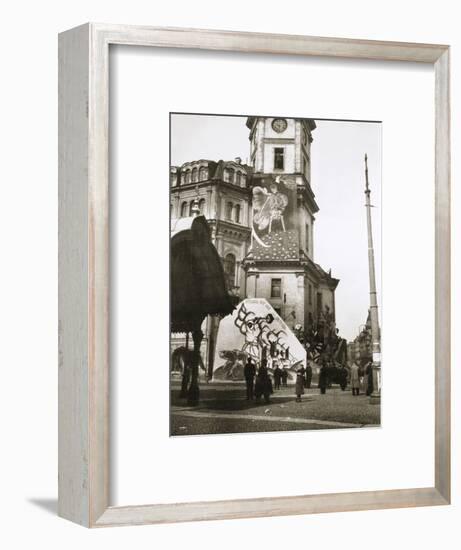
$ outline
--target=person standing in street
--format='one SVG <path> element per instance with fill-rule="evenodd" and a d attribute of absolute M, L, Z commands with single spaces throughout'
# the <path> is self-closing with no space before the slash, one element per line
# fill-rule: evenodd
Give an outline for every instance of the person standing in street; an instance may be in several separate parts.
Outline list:
<path fill-rule="evenodd" d="M 275 367 L 273 371 L 274 381 L 274 387 L 275 391 L 280 389 L 281 381 L 282 371 L 276 361 L 272 364 L 276 366 Z"/>
<path fill-rule="evenodd" d="M 255 392 L 256 402 L 260 401 L 261 396 L 264 396 L 265 403 L 270 403 L 270 396 L 273 392 L 272 382 L 267 369 L 267 363 L 265 359 L 261 360 L 261 365 L 258 370 L 255 387 Z"/>
<path fill-rule="evenodd" d="M 305 387 L 308 389 L 312 388 L 311 387 L 313 371 L 312 366 L 309 360 L 308 359 L 307 363 L 305 375 Z"/>
<path fill-rule="evenodd" d="M 361 393 L 366 394 L 368 386 L 368 375 L 366 365 L 362 367 L 361 372 L 360 381 Z"/>
<path fill-rule="evenodd" d="M 352 391 L 352 395 L 354 396 L 358 396 L 360 391 L 360 384 L 359 367 L 355 360 L 352 364 L 351 369 L 350 380 Z"/>
<path fill-rule="evenodd" d="M 301 402 L 301 397 L 304 393 L 304 384 L 305 380 L 304 375 L 304 369 L 300 367 L 297 372 L 295 388 L 296 398 L 296 402 Z"/>
<path fill-rule="evenodd" d="M 281 379 L 282 385 L 283 387 L 287 387 L 288 374 L 287 370 L 284 365 L 283 368 L 281 370 Z"/>
<path fill-rule="evenodd" d="M 246 384 L 246 400 L 253 400 L 254 396 L 254 381 L 256 373 L 256 368 L 252 361 L 251 357 L 248 357 L 244 369 L 244 376 Z"/>
<path fill-rule="evenodd" d="M 369 361 L 365 369 L 365 370 L 367 381 L 366 395 L 369 396 L 373 393 L 373 386 L 372 365 L 372 361 Z"/>
<path fill-rule="evenodd" d="M 328 383 L 328 369 L 326 361 L 323 361 L 320 368 L 318 385 L 319 385 L 321 395 L 326 393 L 326 391 Z"/>

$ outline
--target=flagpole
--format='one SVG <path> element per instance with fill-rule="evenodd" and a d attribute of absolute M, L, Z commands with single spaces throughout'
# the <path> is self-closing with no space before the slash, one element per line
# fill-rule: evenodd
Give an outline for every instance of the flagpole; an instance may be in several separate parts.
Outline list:
<path fill-rule="evenodd" d="M 371 209 L 370 196 L 371 192 L 369 186 L 367 156 L 365 153 L 365 175 L 366 185 L 365 189 L 367 217 L 368 247 L 369 279 L 370 293 L 370 313 L 371 325 L 372 347 L 372 369 L 373 391 L 370 397 L 370 403 L 379 404 L 381 396 L 381 364 L 380 341 L 380 334 L 377 297 L 375 273 L 374 250 L 373 243 L 372 230 Z"/>

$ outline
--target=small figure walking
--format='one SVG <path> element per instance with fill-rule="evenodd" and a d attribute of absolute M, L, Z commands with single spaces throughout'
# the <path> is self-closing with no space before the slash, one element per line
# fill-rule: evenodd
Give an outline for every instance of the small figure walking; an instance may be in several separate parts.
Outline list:
<path fill-rule="evenodd" d="M 308 389 L 312 388 L 311 387 L 313 371 L 312 367 L 309 360 L 308 360 L 306 368 L 305 379 L 305 387 Z"/>
<path fill-rule="evenodd" d="M 301 397 L 304 393 L 304 369 L 298 369 L 296 379 L 295 389 L 296 397 L 296 402 L 301 402 L 302 398 Z"/>
<path fill-rule="evenodd" d="M 319 375 L 319 380 L 318 385 L 320 389 L 320 394 L 325 394 L 328 384 L 328 368 L 326 362 L 323 362 L 320 368 Z"/>
<path fill-rule="evenodd" d="M 366 395 L 369 396 L 373 393 L 373 384 L 372 367 L 372 363 L 370 360 L 367 365 L 365 370 L 367 381 Z"/>
<path fill-rule="evenodd" d="M 354 396 L 358 396 L 360 391 L 360 382 L 359 367 L 356 362 L 355 360 L 352 364 L 351 369 L 350 380 L 352 391 L 352 395 Z"/>
<path fill-rule="evenodd" d="M 281 370 L 281 377 L 282 385 L 283 387 L 287 387 L 288 373 L 286 368 L 284 366 Z"/>
<path fill-rule="evenodd" d="M 248 357 L 247 361 L 244 368 L 244 375 L 246 383 L 246 400 L 253 400 L 254 396 L 254 380 L 256 373 L 256 368 L 252 361 L 251 357 Z"/>
<path fill-rule="evenodd" d="M 281 385 L 282 371 L 279 366 L 277 362 L 275 362 L 275 367 L 273 371 L 274 381 L 274 388 L 275 390 L 279 390 Z"/>

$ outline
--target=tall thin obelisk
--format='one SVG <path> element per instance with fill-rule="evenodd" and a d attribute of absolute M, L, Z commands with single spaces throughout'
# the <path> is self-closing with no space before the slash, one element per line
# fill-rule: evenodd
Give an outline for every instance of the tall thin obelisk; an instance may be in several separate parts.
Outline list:
<path fill-rule="evenodd" d="M 380 334 L 377 297 L 375 273 L 374 252 L 372 230 L 370 192 L 368 174 L 367 154 L 365 154 L 365 172 L 366 186 L 365 190 L 366 200 L 368 243 L 369 278 L 370 294 L 370 313 L 371 325 L 372 347 L 372 365 L 373 391 L 370 397 L 370 403 L 379 404 L 381 395 L 381 365 L 380 342 Z"/>

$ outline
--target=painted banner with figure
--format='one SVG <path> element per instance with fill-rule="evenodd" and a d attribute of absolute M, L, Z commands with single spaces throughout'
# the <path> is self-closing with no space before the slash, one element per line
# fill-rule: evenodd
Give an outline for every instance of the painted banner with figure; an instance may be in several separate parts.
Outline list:
<path fill-rule="evenodd" d="M 276 260 L 297 259 L 299 254 L 299 239 L 296 221 L 297 188 L 295 178 L 266 175 L 255 174 L 254 179 L 254 185 L 252 189 L 253 220 L 252 235 L 252 246 L 251 251 L 254 259 L 265 260 Z"/>
<path fill-rule="evenodd" d="M 294 382 L 297 368 L 306 367 L 306 351 L 294 334 L 266 300 L 256 299 L 246 299 L 239 304 L 234 312 L 221 320 L 216 344 L 214 380 L 244 380 L 243 369 L 248 356 L 250 356 L 258 368 L 262 360 L 266 359 L 269 372 L 277 365 L 288 372 L 288 380 Z"/>

